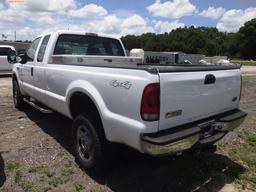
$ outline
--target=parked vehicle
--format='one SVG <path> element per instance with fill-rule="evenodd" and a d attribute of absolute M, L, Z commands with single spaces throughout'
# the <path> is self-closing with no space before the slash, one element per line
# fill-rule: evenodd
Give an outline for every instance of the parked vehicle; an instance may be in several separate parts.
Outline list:
<path fill-rule="evenodd" d="M 147 64 L 153 63 L 158 64 L 164 64 L 162 65 L 170 64 L 174 65 L 175 64 L 190 64 L 196 65 L 200 64 L 200 60 L 204 59 L 205 56 L 200 54 L 186 54 L 182 52 L 160 52 L 144 51 L 143 49 L 139 49 L 135 48 L 137 49 L 132 49 L 130 52 L 130 56 L 142 57 L 144 63 Z"/>
<path fill-rule="evenodd" d="M 8 63 L 7 58 L 8 52 L 12 50 L 15 51 L 15 48 L 13 46 L 5 45 L 0 45 L 0 73 L 11 73 L 12 69 L 12 66 Z"/>
<path fill-rule="evenodd" d="M 25 102 L 45 113 L 49 113 L 53 110 L 60 113 L 73 120 L 72 137 L 74 153 L 78 161 L 85 169 L 97 171 L 106 165 L 115 154 L 114 143 L 121 143 L 129 146 L 143 153 L 155 156 L 173 154 L 193 148 L 212 145 L 242 123 L 247 113 L 238 110 L 241 90 L 241 79 L 240 66 L 230 64 L 225 66 L 207 65 L 153 65 L 143 64 L 141 58 L 127 57 L 124 47 L 120 39 L 89 33 L 66 31 L 58 31 L 38 36 L 24 55 L 18 56 L 13 52 L 8 56 L 9 63 L 15 63 L 13 67 L 13 96 L 15 108 L 21 109 Z"/>

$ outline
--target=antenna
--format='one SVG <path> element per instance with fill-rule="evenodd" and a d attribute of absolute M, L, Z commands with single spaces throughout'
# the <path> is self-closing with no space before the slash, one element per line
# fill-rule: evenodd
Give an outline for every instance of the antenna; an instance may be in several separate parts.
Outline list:
<path fill-rule="evenodd" d="M 14 42 L 16 42 L 16 29 L 14 32 Z"/>

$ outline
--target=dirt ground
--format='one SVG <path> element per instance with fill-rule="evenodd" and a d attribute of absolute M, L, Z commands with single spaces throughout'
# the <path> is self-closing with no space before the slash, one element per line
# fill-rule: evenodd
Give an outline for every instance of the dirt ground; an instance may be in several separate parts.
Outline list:
<path fill-rule="evenodd" d="M 255 76 L 256 74 L 256 66 L 242 66 L 241 70 L 243 75 L 250 76 Z"/>
<path fill-rule="evenodd" d="M 247 154 L 255 159 L 256 155 L 256 140 L 254 136 L 256 133 L 256 77 L 243 77 L 243 91 L 241 103 L 241 108 L 250 113 L 243 125 L 228 135 L 219 143 L 217 152 L 213 153 L 207 152 L 194 155 L 185 154 L 178 156 L 174 156 L 162 158 L 154 158 L 142 155 L 132 150 L 125 148 L 119 153 L 119 159 L 108 173 L 97 175 L 88 174 L 78 167 L 74 160 L 71 149 L 70 131 L 71 121 L 60 115 L 56 114 L 48 115 L 42 114 L 28 106 L 22 111 L 18 111 L 13 107 L 11 91 L 11 82 L 10 78 L 0 78 L 0 191 L 40 191 L 88 191 L 92 192 L 111 191 L 130 191 L 134 192 L 151 191 L 193 191 L 214 192 L 221 191 L 226 192 L 249 191 L 256 191 L 256 175 L 253 168 L 256 170 L 256 161 L 247 161 Z"/>

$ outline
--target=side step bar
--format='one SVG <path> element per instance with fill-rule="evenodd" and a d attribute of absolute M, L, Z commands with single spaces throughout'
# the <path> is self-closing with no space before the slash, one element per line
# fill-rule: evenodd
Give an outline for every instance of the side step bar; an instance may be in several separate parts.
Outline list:
<path fill-rule="evenodd" d="M 41 106 L 33 101 L 29 99 L 25 98 L 23 99 L 24 101 L 25 102 L 39 111 L 45 114 L 49 114 L 53 113 L 53 111 L 49 109 L 47 109 L 42 106 Z"/>

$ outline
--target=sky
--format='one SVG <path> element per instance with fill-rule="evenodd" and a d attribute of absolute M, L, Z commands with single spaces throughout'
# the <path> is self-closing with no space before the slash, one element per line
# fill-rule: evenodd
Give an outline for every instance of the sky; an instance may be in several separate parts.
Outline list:
<path fill-rule="evenodd" d="M 198 26 L 217 27 L 218 31 L 229 32 L 237 32 L 244 23 L 256 17 L 256 0 L 128 0 L 124 1 L 118 0 L 52 0 L 0 0 L 0 39 L 6 36 L 8 40 L 13 40 L 15 30 L 17 35 L 17 40 L 32 40 L 41 33 L 65 29 L 78 31 L 95 32 L 101 34 L 106 34 L 120 37 L 128 34 L 135 35 L 139 35 L 147 32 L 164 33 L 180 27 L 191 26 L 200 27 Z"/>

